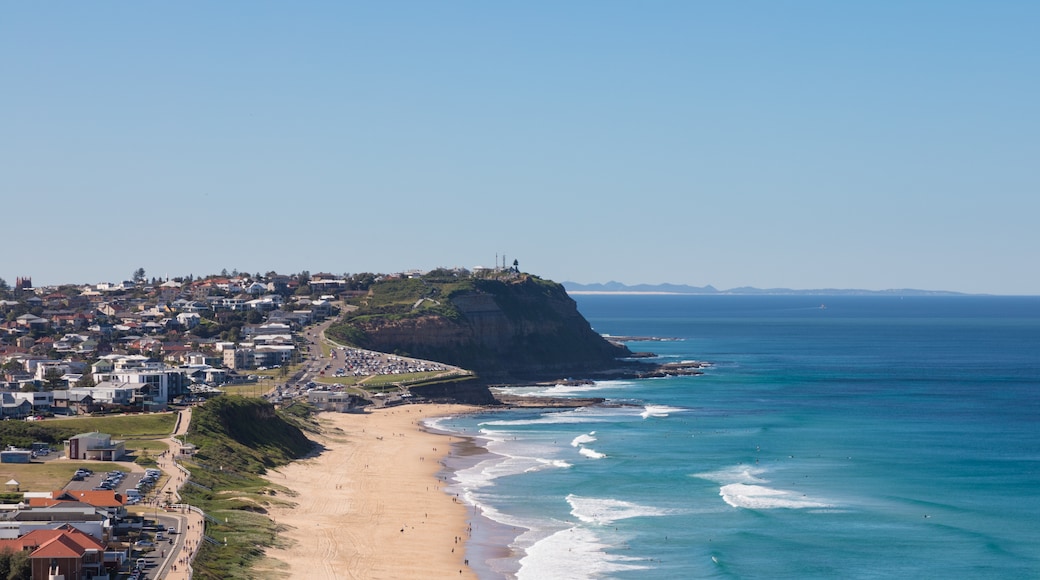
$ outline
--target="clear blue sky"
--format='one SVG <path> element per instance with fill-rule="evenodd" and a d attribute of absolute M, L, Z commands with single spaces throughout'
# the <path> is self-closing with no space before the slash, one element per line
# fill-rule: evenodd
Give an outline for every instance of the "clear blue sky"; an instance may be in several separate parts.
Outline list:
<path fill-rule="evenodd" d="M 596 2 L 5 2 L 0 12 L 0 277 L 31 276 L 36 284 L 117 281 L 142 266 L 150 276 L 268 271 L 389 272 L 415 268 L 492 265 L 497 254 L 520 260 L 521 269 L 559 281 L 811 288 L 919 288 L 1007 294 L 1040 294 L 1040 33 L 1040 2 L 772 2 Z"/>

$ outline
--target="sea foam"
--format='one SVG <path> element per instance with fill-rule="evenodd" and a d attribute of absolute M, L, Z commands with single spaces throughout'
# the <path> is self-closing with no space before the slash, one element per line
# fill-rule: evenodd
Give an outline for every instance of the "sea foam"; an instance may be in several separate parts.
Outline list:
<path fill-rule="evenodd" d="M 589 392 L 601 390 L 622 388 L 631 385 L 631 382 L 619 381 L 598 381 L 593 383 L 571 384 L 557 384 L 550 386 L 496 387 L 493 391 L 513 396 L 530 397 L 542 397 L 583 396 Z"/>
<path fill-rule="evenodd" d="M 576 447 L 585 444 L 593 442 L 597 440 L 595 436 L 595 431 L 585 434 L 580 435 L 574 438 L 571 443 L 571 446 Z"/>
<path fill-rule="evenodd" d="M 793 509 L 834 507 L 830 504 L 813 499 L 797 492 L 766 487 L 769 481 L 762 476 L 766 473 L 763 468 L 738 465 L 716 471 L 696 474 L 692 476 L 721 484 L 719 494 L 725 502 L 732 507 L 750 509 L 775 509 L 780 508 Z"/>
<path fill-rule="evenodd" d="M 644 419 L 652 418 L 662 418 L 667 417 L 672 413 L 684 411 L 685 409 L 661 405 L 646 405 L 640 416 Z"/>
<path fill-rule="evenodd" d="M 571 505 L 571 514 L 583 522 L 591 524 L 607 525 L 619 520 L 637 517 L 662 516 L 671 513 L 667 510 L 651 506 L 647 506 L 617 499 L 584 497 L 571 494 L 566 497 L 567 502 Z"/>
<path fill-rule="evenodd" d="M 833 507 L 828 504 L 810 499 L 794 492 L 775 489 L 759 485 L 750 485 L 738 483 L 721 486 L 719 494 L 725 502 L 733 507 L 751 509 L 770 509 L 783 508 L 792 509 Z"/>
<path fill-rule="evenodd" d="M 549 445 L 542 445 L 532 442 L 515 442 L 501 432 L 490 432 L 482 435 L 485 448 L 492 453 L 487 458 L 472 466 L 455 471 L 454 477 L 460 487 L 467 491 L 486 487 L 492 485 L 496 479 L 523 473 L 528 473 L 551 469 L 566 469 L 573 466 L 568 462 L 553 455 L 559 450 Z"/>
<path fill-rule="evenodd" d="M 579 453 L 584 456 L 591 459 L 601 459 L 606 457 L 606 455 L 602 453 L 596 451 L 590 448 L 584 446 L 579 449 Z"/>
<path fill-rule="evenodd" d="M 518 580 L 539 580 L 547 578 L 594 578 L 617 572 L 649 569 L 644 560 L 608 553 L 610 545 L 606 544 L 591 530 L 581 527 L 571 527 L 557 532 L 536 542 L 525 550 L 526 554 L 520 561 L 521 567 L 516 576 Z"/>

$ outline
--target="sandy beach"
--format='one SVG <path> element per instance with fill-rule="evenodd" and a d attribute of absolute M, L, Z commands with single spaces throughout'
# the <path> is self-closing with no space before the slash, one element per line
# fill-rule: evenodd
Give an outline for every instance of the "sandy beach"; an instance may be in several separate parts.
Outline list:
<path fill-rule="evenodd" d="M 467 508 L 442 491 L 438 475 L 443 457 L 450 451 L 451 437 L 422 431 L 419 423 L 426 418 L 476 411 L 480 408 L 460 405 L 409 405 L 355 414 L 322 413 L 318 416 L 326 433 L 318 441 L 326 447 L 319 455 L 270 472 L 268 480 L 296 491 L 294 508 L 275 508 L 269 513 L 284 531 L 280 534 L 293 545 L 284 549 L 268 549 L 267 556 L 286 564 L 275 568 L 264 567 L 284 578 L 341 579 L 476 578 L 464 561 L 464 543 L 467 536 Z"/>

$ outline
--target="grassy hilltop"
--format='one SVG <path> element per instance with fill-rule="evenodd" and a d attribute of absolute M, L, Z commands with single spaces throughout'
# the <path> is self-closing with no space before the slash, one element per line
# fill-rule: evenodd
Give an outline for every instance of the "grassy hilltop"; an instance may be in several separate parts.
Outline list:
<path fill-rule="evenodd" d="M 441 270 L 420 277 L 386 279 L 373 284 L 367 295 L 351 301 L 358 308 L 329 329 L 329 335 L 340 341 L 360 347 L 442 362 L 474 370 L 486 378 L 512 378 L 527 379 L 603 370 L 616 365 L 616 358 L 631 355 L 626 348 L 610 343 L 594 332 L 561 285 L 532 275 L 512 272 L 486 277 L 463 275 Z"/>

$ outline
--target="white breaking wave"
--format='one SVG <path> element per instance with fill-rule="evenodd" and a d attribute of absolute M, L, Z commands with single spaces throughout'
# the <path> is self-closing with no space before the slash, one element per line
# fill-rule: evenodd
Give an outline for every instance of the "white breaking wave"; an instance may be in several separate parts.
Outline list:
<path fill-rule="evenodd" d="M 558 384 L 550 386 L 540 386 L 534 387 L 530 386 L 518 387 L 495 387 L 493 391 L 513 396 L 532 397 L 555 397 L 575 395 L 582 396 L 589 392 L 608 389 L 616 389 L 632 384 L 624 381 L 600 381 L 586 384 Z"/>
<path fill-rule="evenodd" d="M 509 440 L 500 433 L 485 436 L 485 447 L 493 453 L 486 459 L 470 467 L 456 471 L 454 477 L 463 490 L 472 490 L 490 486 L 497 478 L 551 469 L 566 469 L 573 466 L 566 461 L 552 456 L 558 449 L 537 444 L 519 445 Z"/>
<path fill-rule="evenodd" d="M 629 407 L 583 407 L 566 411 L 553 411 L 542 413 L 539 417 L 531 419 L 503 420 L 486 421 L 481 423 L 481 427 L 504 427 L 537 425 L 595 423 L 622 420 L 629 417 L 634 418 L 637 408 Z"/>
<path fill-rule="evenodd" d="M 430 418 L 423 420 L 422 424 L 429 429 L 451 433 L 451 430 L 440 426 L 443 422 L 455 419 L 455 416 L 441 416 L 443 417 Z"/>
<path fill-rule="evenodd" d="M 792 509 L 833 507 L 828 504 L 810 499 L 805 496 L 793 492 L 775 489 L 759 485 L 751 485 L 736 483 L 720 487 L 720 495 L 726 503 L 734 507 L 750 509 L 770 509 L 783 508 Z"/>
<path fill-rule="evenodd" d="M 587 447 L 582 447 L 578 450 L 580 454 L 591 459 L 601 459 L 606 457 L 606 455 Z"/>
<path fill-rule="evenodd" d="M 571 441 L 571 446 L 576 447 L 583 444 L 594 442 L 598 439 L 593 435 L 597 432 L 593 431 L 588 434 L 583 434 L 576 437 Z"/>
<path fill-rule="evenodd" d="M 725 502 L 732 507 L 750 509 L 782 509 L 825 508 L 834 506 L 797 492 L 772 488 L 762 485 L 770 482 L 761 476 L 766 472 L 763 468 L 739 465 L 717 471 L 696 474 L 692 476 L 721 484 L 719 494 Z"/>
<path fill-rule="evenodd" d="M 598 498 L 582 497 L 571 494 L 566 498 L 571 507 L 571 514 L 583 522 L 591 524 L 607 525 L 619 520 L 637 517 L 662 516 L 673 512 L 659 508 L 641 505 L 626 501 L 608 498 Z"/>
<path fill-rule="evenodd" d="M 539 463 L 525 469 L 525 473 L 535 472 L 553 468 L 557 468 L 564 469 L 572 467 L 572 465 L 566 461 L 557 459 L 552 460 L 536 458 L 534 459 Z"/>
<path fill-rule="evenodd" d="M 722 484 L 741 483 L 749 484 L 766 483 L 766 480 L 758 477 L 766 471 L 762 468 L 743 465 L 739 465 L 712 472 L 694 474 L 693 477 L 695 477 Z"/>
<path fill-rule="evenodd" d="M 631 557 L 607 553 L 605 550 L 613 547 L 604 543 L 593 531 L 580 527 L 571 527 L 557 532 L 537 542 L 525 550 L 526 555 L 519 560 L 521 567 L 516 576 L 518 580 L 541 580 L 549 578 L 594 578 L 616 572 L 649 569 L 644 560 Z"/>
<path fill-rule="evenodd" d="M 661 418 L 668 417 L 670 413 L 683 412 L 685 409 L 660 405 L 646 405 L 641 415 L 644 420 L 652 417 L 657 418 Z"/>

